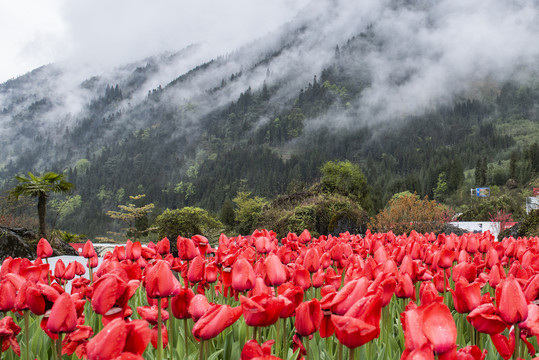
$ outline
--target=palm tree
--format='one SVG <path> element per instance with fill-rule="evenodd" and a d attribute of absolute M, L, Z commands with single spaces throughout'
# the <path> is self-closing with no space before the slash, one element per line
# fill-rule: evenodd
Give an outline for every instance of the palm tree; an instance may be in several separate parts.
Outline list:
<path fill-rule="evenodd" d="M 36 176 L 30 172 L 28 172 L 28 178 L 21 176 L 17 176 L 15 177 L 19 184 L 11 190 L 11 195 L 17 199 L 21 196 L 37 197 L 38 201 L 37 206 L 39 222 L 39 236 L 46 238 L 46 224 L 45 220 L 46 212 L 46 204 L 50 193 L 68 193 L 75 185 L 66 181 L 64 174 L 58 174 L 54 172 L 48 172 L 41 176 Z"/>

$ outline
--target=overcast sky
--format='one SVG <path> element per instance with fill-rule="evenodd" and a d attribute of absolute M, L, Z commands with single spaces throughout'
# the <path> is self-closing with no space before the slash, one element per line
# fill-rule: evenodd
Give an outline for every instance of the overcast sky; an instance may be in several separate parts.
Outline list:
<path fill-rule="evenodd" d="M 293 19 L 296 14 L 310 0 L 198 0 L 194 1 L 174 0 L 18 0 L 0 2 L 0 83 L 23 74 L 37 67 L 53 62 L 72 60 L 97 68 L 115 66 L 164 51 L 176 51 L 194 43 L 203 43 L 210 46 L 217 53 L 226 53 L 251 40 L 273 31 L 280 25 Z"/>

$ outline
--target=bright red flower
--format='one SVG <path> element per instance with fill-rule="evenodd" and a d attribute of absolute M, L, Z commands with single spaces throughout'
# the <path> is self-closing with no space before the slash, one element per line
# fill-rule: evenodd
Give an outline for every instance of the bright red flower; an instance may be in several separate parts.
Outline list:
<path fill-rule="evenodd" d="M 14 322 L 12 316 L 4 316 L 0 321 L 0 353 L 6 351 L 11 346 L 13 351 L 20 357 L 20 347 L 17 340 L 16 336 L 20 333 L 21 328 Z"/>
<path fill-rule="evenodd" d="M 210 305 L 205 295 L 200 294 L 196 294 L 192 299 L 189 305 L 188 310 L 188 311 L 193 319 L 193 321 L 197 322 L 206 312 L 210 306 Z"/>
<path fill-rule="evenodd" d="M 304 268 L 311 273 L 317 272 L 320 267 L 320 257 L 318 251 L 313 247 L 309 247 L 304 256 L 303 265 Z"/>
<path fill-rule="evenodd" d="M 58 260 L 55 265 L 54 274 L 55 277 L 58 278 L 63 279 L 66 269 L 66 267 L 62 259 L 58 259 Z"/>
<path fill-rule="evenodd" d="M 285 268 L 278 256 L 273 253 L 271 253 L 264 259 L 266 277 L 265 278 L 267 286 L 279 286 L 285 282 L 287 278 Z"/>
<path fill-rule="evenodd" d="M 145 275 L 144 284 L 148 296 L 152 298 L 165 297 L 169 297 L 178 294 L 181 287 L 180 283 L 172 273 L 169 263 L 163 260 L 157 260 L 152 266 L 145 269 Z"/>
<path fill-rule="evenodd" d="M 346 283 L 342 289 L 338 291 L 331 304 L 331 313 L 338 315 L 344 315 L 350 308 L 350 307 L 365 295 L 370 284 L 369 280 L 365 276 L 360 278 Z"/>
<path fill-rule="evenodd" d="M 34 285 L 29 285 L 26 289 L 26 300 L 28 307 L 32 313 L 39 316 L 45 314 L 47 310 L 50 310 L 53 304 L 60 295 L 60 294 L 56 289 L 51 286 L 39 283 Z"/>
<path fill-rule="evenodd" d="M 412 279 L 408 273 L 400 273 L 397 277 L 397 282 L 395 290 L 395 295 L 400 298 L 409 298 L 415 301 L 416 299 L 416 294 L 414 285 Z"/>
<path fill-rule="evenodd" d="M 422 351 L 426 345 L 430 345 L 435 354 L 447 357 L 449 355 L 456 354 L 456 340 L 457 332 L 455 323 L 449 309 L 445 304 L 438 302 L 434 302 L 427 305 L 422 305 L 416 308 L 414 303 L 410 303 L 413 307 L 401 314 L 401 321 L 403 326 L 405 337 L 405 344 L 407 351 L 407 358 L 409 358 L 411 352 L 418 350 Z"/>
<path fill-rule="evenodd" d="M 151 343 L 154 348 L 157 349 L 158 345 L 158 325 L 154 325 L 151 329 L 150 335 Z M 164 347 L 165 349 L 168 344 L 168 332 L 167 327 L 163 324 L 161 328 L 162 343 L 163 349 Z"/>
<path fill-rule="evenodd" d="M 77 315 L 74 302 L 73 301 L 68 293 L 63 293 L 56 300 L 53 305 L 51 311 L 50 315 L 47 322 L 47 328 L 53 333 L 68 333 L 74 331 L 76 327 L 77 323 Z"/>
<path fill-rule="evenodd" d="M 297 333 L 302 336 L 308 336 L 312 334 L 318 330 L 322 321 L 323 315 L 321 308 L 320 302 L 315 298 L 311 300 L 302 303 L 297 307 L 296 312 L 295 325 Z"/>
<path fill-rule="evenodd" d="M 94 311 L 99 314 L 106 315 L 111 309 L 116 308 L 125 309 L 128 305 L 128 301 L 135 293 L 139 286 L 140 281 L 136 280 L 129 280 L 126 272 L 120 269 L 109 273 L 100 278 L 93 284 L 88 293 L 88 296 L 91 297 L 91 304 Z"/>
<path fill-rule="evenodd" d="M 206 264 L 205 259 L 203 256 L 197 256 L 189 263 L 189 267 L 187 275 L 188 281 L 191 283 L 197 283 L 204 280 L 205 276 L 205 268 Z"/>
<path fill-rule="evenodd" d="M 496 289 L 496 304 L 499 310 L 501 318 L 508 324 L 515 324 L 526 320 L 528 313 L 528 307 L 527 302 L 521 287 L 518 282 L 514 278 L 512 274 L 506 279 L 502 280 Z"/>
<path fill-rule="evenodd" d="M 271 347 L 275 342 L 275 340 L 269 340 L 260 345 L 256 340 L 252 339 L 247 341 L 242 349 L 241 356 L 240 360 L 251 360 L 257 358 L 268 356 L 271 356 Z"/>
<path fill-rule="evenodd" d="M 137 260 L 142 257 L 141 256 L 142 248 L 140 241 L 133 242 L 127 239 L 125 251 L 126 253 L 126 258 L 130 260 Z"/>
<path fill-rule="evenodd" d="M 240 296 L 241 307 L 246 324 L 250 326 L 262 327 L 269 326 L 277 322 L 282 311 L 285 305 L 283 298 L 269 295 L 257 295 L 249 298 L 244 296 Z"/>
<path fill-rule="evenodd" d="M 474 345 L 472 345 L 462 348 L 457 351 L 457 360 L 484 360 L 486 356 L 487 352 L 487 350 L 481 351 L 481 350 L 478 346 Z"/>
<path fill-rule="evenodd" d="M 2 280 L 0 283 L 0 312 L 6 312 L 10 311 L 14 308 L 17 292 L 17 290 L 13 284 L 9 281 Z"/>
<path fill-rule="evenodd" d="M 454 262 L 455 255 L 454 251 L 449 249 L 445 246 L 443 246 L 441 250 L 439 252 L 439 256 L 437 266 L 444 269 L 449 268 L 453 265 L 453 260 Z"/>
<path fill-rule="evenodd" d="M 195 245 L 192 239 L 188 238 L 184 238 L 180 236 L 178 236 L 177 243 L 178 253 L 178 257 L 182 260 L 186 260 L 188 261 L 193 259 L 200 254 L 198 249 Z"/>
<path fill-rule="evenodd" d="M 506 360 L 512 357 L 515 349 L 515 335 L 513 330 L 508 337 L 503 336 L 505 335 L 499 334 L 491 335 L 491 339 L 501 357 Z"/>
<path fill-rule="evenodd" d="M 253 289 L 255 285 L 256 278 L 253 267 L 249 261 L 242 257 L 239 257 L 234 264 L 232 268 L 232 281 L 231 285 L 234 290 L 238 292 L 242 292 Z"/>
<path fill-rule="evenodd" d="M 145 320 L 151 324 L 156 325 L 158 321 L 158 307 L 155 305 L 151 306 L 138 306 L 137 308 L 137 312 L 143 320 Z M 169 319 L 169 313 L 165 310 L 162 309 L 161 312 L 162 320 L 163 322 Z"/>
<path fill-rule="evenodd" d="M 37 256 L 40 258 L 48 258 L 52 256 L 53 254 L 53 250 L 50 244 L 45 238 L 41 238 L 38 243 L 37 246 Z"/>
<path fill-rule="evenodd" d="M 191 317 L 191 314 L 189 312 L 189 308 L 191 301 L 195 296 L 194 292 L 189 288 L 182 288 L 178 294 L 171 299 L 171 304 L 172 312 L 175 317 L 179 319 L 186 319 Z"/>
<path fill-rule="evenodd" d="M 507 323 L 505 323 L 499 315 L 498 309 L 491 303 L 486 303 L 480 305 L 476 308 L 467 316 L 467 320 L 480 332 L 492 335 L 500 333 L 507 327 Z"/>
<path fill-rule="evenodd" d="M 423 324 L 423 332 L 433 346 L 433 349 L 436 354 L 442 354 L 454 348 L 456 344 L 457 330 L 454 320 L 449 309 L 444 303 L 434 302 L 422 309 L 421 316 Z"/>
<path fill-rule="evenodd" d="M 227 305 L 212 304 L 205 313 L 195 324 L 192 329 L 193 334 L 197 339 L 207 340 L 211 339 L 218 335 L 225 329 L 241 317 L 242 313 L 242 309 L 238 306 L 233 308 Z"/>
<path fill-rule="evenodd" d="M 129 353 L 140 356 L 145 350 L 150 340 L 150 330 L 146 321 L 142 320 L 134 320 L 127 323 L 122 319 L 115 319 L 109 323 L 97 334 L 88 342 L 87 349 L 88 360 L 116 359 L 124 353 Z"/>
<path fill-rule="evenodd" d="M 76 327 L 76 330 L 66 335 L 62 342 L 62 354 L 66 354 L 70 356 L 74 353 L 76 353 L 77 357 L 81 359 L 86 356 L 86 346 L 89 338 L 93 335 L 93 329 L 89 326 L 85 326 L 79 323 Z"/>
<path fill-rule="evenodd" d="M 455 284 L 455 290 L 450 289 L 453 298 L 455 309 L 458 312 L 462 314 L 464 313 L 468 313 L 480 305 L 481 301 L 481 286 L 478 282 L 474 282 L 470 284 L 463 278 L 460 278 Z"/>
<path fill-rule="evenodd" d="M 361 346 L 371 340 L 372 340 L 373 336 L 377 331 L 376 326 L 367 323 L 363 320 L 348 316 L 343 316 L 331 315 L 331 319 L 334 325 L 337 338 L 341 343 L 351 349 Z"/>
<path fill-rule="evenodd" d="M 88 259 L 97 256 L 97 254 L 95 250 L 91 241 L 89 240 L 87 240 L 83 247 L 82 252 L 82 256 Z"/>

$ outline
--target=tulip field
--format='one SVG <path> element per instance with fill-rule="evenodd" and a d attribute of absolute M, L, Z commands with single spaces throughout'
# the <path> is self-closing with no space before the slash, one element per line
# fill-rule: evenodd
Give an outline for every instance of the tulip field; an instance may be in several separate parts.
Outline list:
<path fill-rule="evenodd" d="M 92 243 L 87 240 L 79 261 L 69 262 L 57 261 L 53 269 L 47 263 L 53 251 L 46 239 L 39 240 L 36 260 L 5 258 L 0 271 L 0 359 L 180 359 L 184 360 L 205 359 L 409 359 L 538 359 L 539 304 L 539 237 L 496 240 L 490 233 L 455 235 L 373 233 L 312 237 L 308 231 L 278 239 L 273 231 L 256 230 L 251 236 L 222 236 L 214 247 L 201 235 L 175 238 L 178 252 L 171 255 L 169 238 L 145 245 L 128 240 L 106 254 L 100 265 Z M 86 276 L 83 263 L 90 269 Z"/>

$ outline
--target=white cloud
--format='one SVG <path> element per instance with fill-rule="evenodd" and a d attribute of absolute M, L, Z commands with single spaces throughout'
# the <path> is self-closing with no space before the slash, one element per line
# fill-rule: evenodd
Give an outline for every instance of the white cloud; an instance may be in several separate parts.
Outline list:
<path fill-rule="evenodd" d="M 212 51 L 213 56 L 231 51 L 245 43 L 276 29 L 279 25 L 292 19 L 298 11 L 306 4 L 307 0 L 286 1 L 242 0 L 225 1 L 217 0 L 186 1 L 182 0 L 158 0 L 150 2 L 146 0 L 88 0 L 78 1 L 56 0 L 19 0 L 1 2 L 0 7 L 0 32 L 4 35 L 0 43 L 3 55 L 0 59 L 0 82 L 24 73 L 47 63 L 69 60 L 95 67 L 109 67 L 132 61 L 164 51 L 176 51 L 194 43 L 205 43 Z"/>

